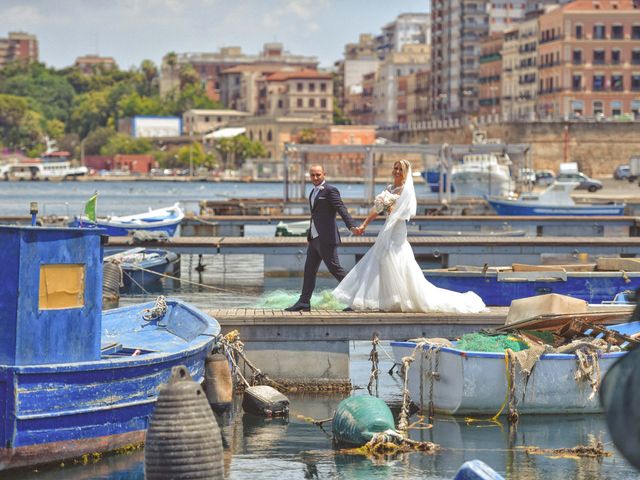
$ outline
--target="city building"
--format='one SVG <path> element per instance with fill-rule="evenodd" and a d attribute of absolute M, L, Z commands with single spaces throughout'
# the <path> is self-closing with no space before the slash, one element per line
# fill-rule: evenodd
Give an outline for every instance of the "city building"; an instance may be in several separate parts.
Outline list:
<path fill-rule="evenodd" d="M 145 154 L 119 154 L 114 156 L 109 156 L 93 155 L 85 157 L 85 166 L 96 171 L 105 170 L 109 171 L 113 170 L 124 171 L 133 174 L 149 174 L 153 168 L 157 168 L 158 164 L 153 155 Z"/>
<path fill-rule="evenodd" d="M 501 102 L 502 120 L 507 121 L 512 120 L 513 116 L 514 108 L 519 89 L 521 52 L 520 30 L 517 26 L 505 31 L 502 38 L 501 63 L 502 70 L 501 75 L 500 88 Z"/>
<path fill-rule="evenodd" d="M 485 1 L 475 0 L 433 0 L 431 12 L 431 109 L 435 118 L 458 117 L 467 112 L 477 111 L 479 61 L 481 40 L 488 34 L 489 28 Z"/>
<path fill-rule="evenodd" d="M 350 120 L 352 124 L 359 125 L 371 125 L 375 123 L 374 98 L 374 93 L 376 81 L 376 71 L 363 75 L 362 83 L 360 87 L 353 86 L 345 97 L 345 103 L 344 110 L 346 117 Z"/>
<path fill-rule="evenodd" d="M 316 69 L 318 65 L 318 59 L 313 56 L 294 55 L 286 51 L 281 43 L 266 43 L 260 53 L 253 55 L 243 53 L 240 47 L 223 47 L 218 52 L 206 53 L 189 53 L 177 54 L 172 52 L 163 57 L 161 68 L 160 93 L 163 96 L 180 87 L 180 69 L 186 65 L 191 65 L 199 75 L 209 97 L 214 100 L 220 100 L 221 78 L 222 72 L 236 66 L 257 64 L 270 66 L 275 71 L 288 67 L 295 69 Z"/>
<path fill-rule="evenodd" d="M 311 117 L 320 119 L 328 123 L 332 123 L 333 113 L 333 84 L 332 75 L 314 70 L 301 70 L 292 72 L 286 71 L 276 72 L 257 80 L 258 102 L 258 108 L 256 113 L 259 115 L 274 116 Z"/>
<path fill-rule="evenodd" d="M 429 102 L 430 82 L 431 74 L 430 70 L 420 70 L 406 77 L 406 122 L 410 127 L 417 128 L 420 123 L 430 120 Z"/>
<path fill-rule="evenodd" d="M 158 116 L 136 116 L 119 119 L 118 124 L 118 132 L 127 134 L 135 138 L 149 138 L 178 137 L 182 135 L 182 120 L 180 117 Z"/>
<path fill-rule="evenodd" d="M 374 38 L 377 56 L 381 60 L 385 60 L 390 53 L 394 52 L 398 53 L 402 52 L 405 45 L 419 45 L 430 44 L 431 32 L 431 16 L 427 13 L 404 13 L 399 15 L 395 20 L 382 27 L 382 33 Z"/>
<path fill-rule="evenodd" d="M 541 118 L 589 118 L 616 117 L 624 115 L 640 117 L 640 12 L 633 0 L 575 0 L 565 5 L 552 7 L 539 17 L 538 86 L 537 115 Z"/>
<path fill-rule="evenodd" d="M 20 61 L 30 63 L 39 61 L 39 56 L 38 41 L 35 35 L 22 32 L 10 32 L 7 38 L 0 38 L 0 69 L 9 62 Z"/>
<path fill-rule="evenodd" d="M 388 55 L 378 68 L 374 90 L 374 120 L 376 125 L 383 127 L 393 127 L 401 123 L 406 123 L 406 98 L 402 98 L 399 104 L 399 92 L 406 96 L 406 85 L 402 85 L 404 90 L 400 89 L 401 78 L 429 68 L 430 46 L 426 44 L 407 44 L 402 47 L 402 52 L 393 52 Z"/>
<path fill-rule="evenodd" d="M 250 113 L 233 110 L 192 109 L 184 112 L 182 119 L 184 132 L 188 135 L 199 135 L 209 133 L 216 130 L 242 121 L 242 119 L 251 115 Z"/>
<path fill-rule="evenodd" d="M 481 42 L 480 49 L 481 53 L 479 61 L 479 107 L 478 114 L 482 117 L 491 116 L 492 120 L 500 116 L 501 108 L 503 63 L 502 59 L 503 39 L 503 33 L 492 33 Z"/>
<path fill-rule="evenodd" d="M 77 57 L 74 63 L 74 67 L 80 69 L 84 74 L 91 75 L 98 69 L 107 70 L 117 68 L 115 60 L 111 57 L 104 57 L 96 55 L 84 55 L 86 56 Z"/>
<path fill-rule="evenodd" d="M 536 115 L 535 111 L 537 98 L 538 52 L 538 19 L 536 15 L 532 15 L 531 17 L 527 16 L 518 26 L 518 44 L 519 60 L 517 66 L 518 81 L 513 98 L 508 106 L 509 116 L 510 120 L 527 121 L 532 121 L 536 119 Z"/>

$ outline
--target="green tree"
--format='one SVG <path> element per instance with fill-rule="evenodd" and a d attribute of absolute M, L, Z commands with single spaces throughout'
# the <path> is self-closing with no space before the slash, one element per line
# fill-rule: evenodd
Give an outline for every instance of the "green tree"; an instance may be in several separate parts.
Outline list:
<path fill-rule="evenodd" d="M 85 155 L 99 155 L 102 148 L 109 143 L 109 140 L 117 134 L 113 128 L 109 127 L 99 127 L 89 133 L 84 140 L 84 145 Z"/>
<path fill-rule="evenodd" d="M 144 60 L 141 64 L 140 70 L 142 71 L 144 78 L 144 88 L 143 93 L 148 96 L 151 96 L 154 92 L 154 85 L 157 80 L 158 74 L 158 70 L 154 62 L 150 60 Z"/>
<path fill-rule="evenodd" d="M 65 124 L 61 121 L 57 119 L 53 119 L 45 121 L 45 131 L 48 136 L 53 139 L 58 140 L 64 136 L 65 130 Z"/>
<path fill-rule="evenodd" d="M 69 121 L 70 128 L 84 138 L 91 131 L 99 127 L 107 125 L 107 121 L 109 117 L 108 102 L 108 90 L 102 90 L 100 91 L 93 91 L 77 96 L 74 101 Z"/>
<path fill-rule="evenodd" d="M 221 139 L 216 143 L 216 147 L 221 157 L 223 165 L 223 169 L 232 168 L 239 168 L 244 160 L 250 158 L 265 158 L 269 155 L 263 144 L 258 141 L 253 141 L 244 135 L 239 135 L 234 137 Z"/>
<path fill-rule="evenodd" d="M 312 144 L 316 143 L 316 131 L 310 128 L 304 128 L 304 129 L 300 131 L 299 138 L 299 143 L 304 144 Z"/>
<path fill-rule="evenodd" d="M 149 153 L 153 150 L 152 142 L 146 138 L 135 138 L 122 134 L 116 134 L 109 138 L 108 142 L 101 148 L 100 153 L 103 155 L 130 154 L 142 154 Z"/>
<path fill-rule="evenodd" d="M 28 110 L 28 104 L 26 99 L 12 95 L 0 94 L 0 127 L 2 131 L 3 144 L 9 147 L 14 148 L 19 147 L 20 139 L 20 135 L 19 131 L 21 123 Z"/>

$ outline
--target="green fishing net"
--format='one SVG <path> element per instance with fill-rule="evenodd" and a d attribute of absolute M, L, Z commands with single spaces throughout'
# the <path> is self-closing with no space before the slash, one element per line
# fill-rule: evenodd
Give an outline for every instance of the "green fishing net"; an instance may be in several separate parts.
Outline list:
<path fill-rule="evenodd" d="M 281 310 L 294 304 L 298 299 L 300 295 L 300 291 L 294 291 L 276 290 L 262 296 L 258 301 L 255 307 L 268 309 Z M 317 310 L 343 310 L 347 305 L 334 298 L 332 294 L 332 290 L 322 290 L 313 295 L 311 301 L 311 308 Z"/>
<path fill-rule="evenodd" d="M 456 348 L 466 351 L 487 352 L 504 352 L 507 348 L 515 352 L 528 349 L 529 348 L 527 344 L 510 335 L 501 335 L 491 336 L 478 333 L 470 333 L 463 336 L 457 343 Z"/>

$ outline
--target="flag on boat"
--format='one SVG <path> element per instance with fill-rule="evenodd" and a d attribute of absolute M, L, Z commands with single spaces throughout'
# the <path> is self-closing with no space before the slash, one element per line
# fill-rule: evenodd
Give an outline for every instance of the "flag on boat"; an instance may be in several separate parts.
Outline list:
<path fill-rule="evenodd" d="M 96 221 L 96 212 L 97 196 L 96 192 L 87 202 L 85 205 L 84 212 L 86 218 L 91 221 L 95 223 Z"/>

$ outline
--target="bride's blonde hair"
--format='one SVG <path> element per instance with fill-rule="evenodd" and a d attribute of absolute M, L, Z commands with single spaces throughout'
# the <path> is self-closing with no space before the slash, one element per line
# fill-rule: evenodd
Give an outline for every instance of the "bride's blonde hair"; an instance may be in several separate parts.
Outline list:
<path fill-rule="evenodd" d="M 410 163 L 405 159 L 401 159 L 401 160 L 394 162 L 394 166 L 397 164 L 399 164 L 402 170 L 403 178 L 403 184 L 407 177 L 410 167 Z"/>

